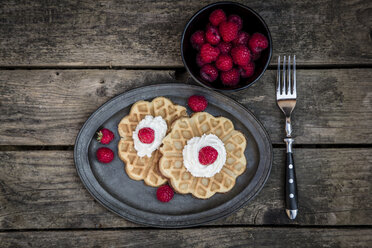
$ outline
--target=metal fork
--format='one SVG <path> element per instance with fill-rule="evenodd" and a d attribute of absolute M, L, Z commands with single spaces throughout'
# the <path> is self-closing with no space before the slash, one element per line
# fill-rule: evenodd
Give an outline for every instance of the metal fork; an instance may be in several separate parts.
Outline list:
<path fill-rule="evenodd" d="M 285 129 L 286 133 L 286 137 L 284 140 L 286 144 L 286 151 L 287 155 L 286 164 L 286 185 L 285 189 L 286 208 L 286 212 L 289 218 L 292 220 L 296 218 L 298 211 L 298 203 L 297 186 L 296 179 L 293 156 L 292 148 L 292 144 L 294 140 L 291 135 L 292 131 L 291 120 L 291 114 L 294 108 L 295 108 L 297 95 L 296 88 L 296 58 L 297 57 L 293 56 L 293 60 L 292 71 L 291 70 L 291 58 L 292 57 L 288 56 L 288 63 L 286 63 L 286 56 L 284 56 L 282 69 L 281 73 L 280 66 L 280 55 L 278 58 L 277 81 L 277 90 L 276 94 L 277 100 L 277 104 L 284 114 L 286 118 Z"/>

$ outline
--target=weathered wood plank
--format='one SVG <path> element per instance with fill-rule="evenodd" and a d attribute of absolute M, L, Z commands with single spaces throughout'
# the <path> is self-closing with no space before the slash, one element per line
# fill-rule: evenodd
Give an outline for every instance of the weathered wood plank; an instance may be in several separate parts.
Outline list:
<path fill-rule="evenodd" d="M 295 149 L 295 156 L 300 202 L 299 215 L 295 221 L 289 221 L 284 212 L 284 159 L 285 151 L 281 149 L 275 149 L 274 156 L 274 162 L 271 175 L 263 189 L 255 199 L 237 212 L 224 219 L 211 223 L 211 225 L 257 225 L 274 224 L 287 225 L 372 225 L 372 220 L 371 190 L 372 188 L 372 149 Z M 72 156 L 72 151 L 33 151 L 13 152 L 0 152 L 0 161 L 2 161 L 0 168 L 0 229 L 81 228 L 132 227 L 136 225 L 117 216 L 107 210 L 94 200 L 82 184 L 76 172 Z"/>
<path fill-rule="evenodd" d="M 174 71 L 132 70 L 5 70 L 0 73 L 0 138 L 0 145 L 73 145 L 79 129 L 92 112 L 102 104 L 114 96 L 133 88 L 151 84 L 178 82 L 184 82 L 193 83 L 188 79 L 187 72 L 179 73 Z M 371 145 L 372 125 L 372 69 L 341 69 L 339 70 L 298 70 L 298 101 L 293 117 L 294 132 L 297 144 L 367 143 Z M 275 101 L 275 71 L 269 70 L 257 84 L 245 90 L 228 95 L 233 98 L 254 112 L 263 123 L 272 138 L 273 143 L 283 143 L 284 131 L 284 119 Z"/>
<path fill-rule="evenodd" d="M 199 1 L 149 1 L 145 4 L 141 1 L 86 1 L 59 1 L 55 0 L 21 1 L 5 0 L 0 7 L 0 66 L 18 65 L 65 66 L 85 66 L 89 65 L 102 66 L 182 66 L 179 48 L 181 34 L 186 23 L 197 10 L 214 1 L 207 0 Z M 370 0 L 358 1 L 319 0 L 289 1 L 255 1 L 239 1 L 256 10 L 266 21 L 272 33 L 274 46 L 274 54 L 292 53 L 298 55 L 298 64 L 372 64 L 371 26 L 372 6 Z"/>
<path fill-rule="evenodd" d="M 370 247 L 372 240 L 372 229 L 314 229 L 302 228 L 298 229 L 282 228 L 240 228 L 222 228 L 171 230 L 127 230 L 105 231 L 76 231 L 24 232 L 0 233 L 0 241 L 3 247 L 110 247 L 144 247 L 148 246 L 156 248 L 173 247 L 284 247 L 335 247 L 339 248 L 360 247 Z"/>

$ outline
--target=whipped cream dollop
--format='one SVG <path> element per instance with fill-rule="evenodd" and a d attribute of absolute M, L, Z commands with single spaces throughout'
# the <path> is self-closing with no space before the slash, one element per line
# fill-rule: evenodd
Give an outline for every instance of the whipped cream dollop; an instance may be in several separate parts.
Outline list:
<path fill-rule="evenodd" d="M 223 143 L 216 135 L 212 134 L 205 135 L 205 134 L 201 137 L 194 137 L 189 140 L 188 141 L 183 150 L 183 163 L 186 168 L 193 176 L 198 177 L 211 177 L 220 172 L 226 161 L 226 151 L 225 147 Z M 210 146 L 217 150 L 218 156 L 216 160 L 212 164 L 208 165 L 202 165 L 199 161 L 199 150 L 206 146 Z"/>
<path fill-rule="evenodd" d="M 151 157 L 152 152 L 159 148 L 159 147 L 162 143 L 162 141 L 166 134 L 167 130 L 167 124 L 165 120 L 160 116 L 154 117 L 150 115 L 146 115 L 144 119 L 140 121 L 132 135 L 132 137 L 134 141 L 134 148 L 136 149 L 138 157 L 145 157 L 143 156 Z M 154 140 L 153 142 L 149 144 L 143 143 L 139 140 L 138 133 L 141 128 L 150 128 L 154 130 Z"/>

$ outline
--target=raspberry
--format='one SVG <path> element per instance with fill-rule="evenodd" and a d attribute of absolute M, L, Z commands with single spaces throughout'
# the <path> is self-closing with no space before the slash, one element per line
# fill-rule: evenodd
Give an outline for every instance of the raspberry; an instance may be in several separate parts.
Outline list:
<path fill-rule="evenodd" d="M 195 112 L 200 112 L 205 110 L 208 104 L 208 103 L 205 97 L 204 96 L 194 95 L 190 97 L 189 96 L 188 103 L 189 107 Z"/>
<path fill-rule="evenodd" d="M 228 22 L 232 22 L 237 24 L 238 26 L 238 30 L 241 30 L 242 28 L 243 21 L 242 20 L 238 15 L 230 15 L 227 20 Z"/>
<path fill-rule="evenodd" d="M 205 43 L 205 36 L 204 31 L 198 30 L 200 31 L 197 31 L 193 34 L 192 35 L 190 39 L 191 44 L 194 49 L 199 50 L 201 46 Z"/>
<path fill-rule="evenodd" d="M 225 42 L 229 42 L 232 41 L 237 38 L 238 30 L 238 26 L 236 23 L 232 22 L 227 22 L 225 21 L 220 24 L 219 29 L 220 34 Z"/>
<path fill-rule="evenodd" d="M 220 42 L 217 46 L 219 49 L 221 53 L 229 53 L 232 47 L 232 44 L 230 43 L 224 42 Z"/>
<path fill-rule="evenodd" d="M 209 17 L 209 21 L 210 21 L 212 25 L 217 26 L 221 23 L 221 22 L 226 21 L 226 16 L 223 10 L 221 9 L 217 9 L 215 10 L 211 13 Z"/>
<path fill-rule="evenodd" d="M 213 45 L 217 45 L 220 42 L 221 38 L 217 28 L 213 26 L 209 26 L 206 30 L 206 34 L 205 34 L 207 42 Z"/>
<path fill-rule="evenodd" d="M 154 130 L 151 128 L 145 127 L 147 128 L 141 128 L 138 132 L 138 137 L 141 142 L 146 144 L 150 144 L 154 141 L 155 135 Z"/>
<path fill-rule="evenodd" d="M 208 64 L 202 60 L 200 54 L 197 54 L 196 58 L 196 62 L 199 67 L 202 67 L 206 64 Z"/>
<path fill-rule="evenodd" d="M 229 86 L 233 86 L 238 84 L 240 80 L 240 77 L 239 72 L 236 68 L 232 68 L 231 70 L 224 72 L 221 73 L 221 79 L 222 83 Z"/>
<path fill-rule="evenodd" d="M 260 53 L 256 53 L 251 51 L 252 55 L 252 59 L 251 57 L 252 61 L 255 61 L 259 59 L 261 55 Z"/>
<path fill-rule="evenodd" d="M 113 160 L 114 156 L 114 154 L 112 150 L 108 148 L 104 147 L 102 147 L 98 149 L 96 153 L 96 156 L 99 162 L 104 163 L 109 163 Z"/>
<path fill-rule="evenodd" d="M 200 75 L 202 79 L 208 82 L 212 82 L 216 80 L 218 76 L 218 72 L 216 68 L 213 66 L 209 64 L 205 64 L 200 70 Z"/>
<path fill-rule="evenodd" d="M 255 64 L 253 62 L 249 62 L 251 63 L 248 63 L 248 65 L 242 66 L 240 68 L 240 75 L 242 78 L 246 78 L 251 77 L 254 73 L 255 68 Z"/>
<path fill-rule="evenodd" d="M 267 39 L 263 34 L 259 33 L 254 33 L 250 39 L 248 43 L 248 45 L 250 49 L 253 53 L 260 53 L 260 52 L 268 47 L 268 41 Z"/>
<path fill-rule="evenodd" d="M 173 198 L 174 194 L 174 192 L 172 188 L 168 185 L 161 185 L 157 190 L 156 195 L 158 200 L 162 202 L 168 202 Z"/>
<path fill-rule="evenodd" d="M 230 70 L 233 66 L 233 62 L 231 57 L 227 54 L 222 54 L 217 58 L 216 63 L 216 68 L 222 71 L 226 71 Z"/>
<path fill-rule="evenodd" d="M 231 42 L 236 46 L 243 45 L 243 46 L 247 46 L 248 44 L 249 38 L 250 38 L 249 34 L 243 31 L 239 31 L 237 38 Z"/>
<path fill-rule="evenodd" d="M 202 45 L 200 53 L 201 57 L 202 60 L 207 63 L 210 63 L 216 60 L 220 52 L 218 48 L 214 47 L 207 43 L 207 44 Z"/>
<path fill-rule="evenodd" d="M 114 134 L 108 129 L 104 128 L 102 129 L 98 132 L 97 133 L 97 141 L 98 141 L 103 144 L 109 144 L 114 138 Z"/>
<path fill-rule="evenodd" d="M 210 146 L 206 146 L 201 149 L 200 149 L 198 157 L 199 161 L 202 165 L 208 165 L 213 164 L 216 160 L 218 156 L 218 153 L 216 149 Z"/>
<path fill-rule="evenodd" d="M 239 46 L 234 48 L 231 50 L 231 55 L 235 64 L 243 66 L 248 64 L 251 60 L 251 53 L 249 49 L 247 47 L 243 46 Z"/>

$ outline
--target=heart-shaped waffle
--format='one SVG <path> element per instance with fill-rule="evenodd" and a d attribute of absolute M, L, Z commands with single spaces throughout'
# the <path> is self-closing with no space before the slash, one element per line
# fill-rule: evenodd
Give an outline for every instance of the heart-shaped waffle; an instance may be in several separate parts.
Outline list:
<path fill-rule="evenodd" d="M 172 122 L 181 117 L 187 116 L 186 108 L 175 104 L 165 97 L 157 97 L 150 102 L 146 101 L 137 101 L 131 108 L 130 113 L 121 120 L 118 126 L 118 131 L 121 138 L 118 145 L 118 153 L 119 157 L 125 164 L 125 168 L 126 172 L 131 179 L 138 180 L 144 180 L 145 183 L 150 186 L 157 187 L 167 182 L 167 179 L 160 172 L 158 168 L 158 162 L 161 156 L 159 150 L 156 150 L 152 153 L 150 158 L 146 156 L 142 157 L 138 156 L 134 146 L 132 135 L 140 121 L 145 118 L 146 115 L 161 116 L 166 121 L 168 128 L 167 132 L 169 132 Z"/>
<path fill-rule="evenodd" d="M 195 197 L 204 199 L 209 198 L 218 192 L 224 193 L 232 189 L 235 184 L 236 178 L 244 172 L 246 168 L 246 159 L 244 153 L 246 146 L 246 139 L 242 133 L 235 130 L 232 122 L 228 119 L 224 117 L 214 117 L 208 113 L 204 112 L 194 113 L 191 118 L 186 117 L 178 119 L 172 124 L 172 128 L 168 135 L 163 140 L 163 144 L 160 149 L 162 155 L 159 162 L 159 168 L 162 174 L 167 177 L 170 183 L 176 192 L 183 194 L 191 193 Z M 202 136 L 204 134 L 214 134 L 223 142 L 227 153 L 226 161 L 221 171 L 210 178 L 200 177 L 195 177 L 187 170 L 183 164 L 183 156 L 182 152 L 184 147 L 189 139 Z"/>

